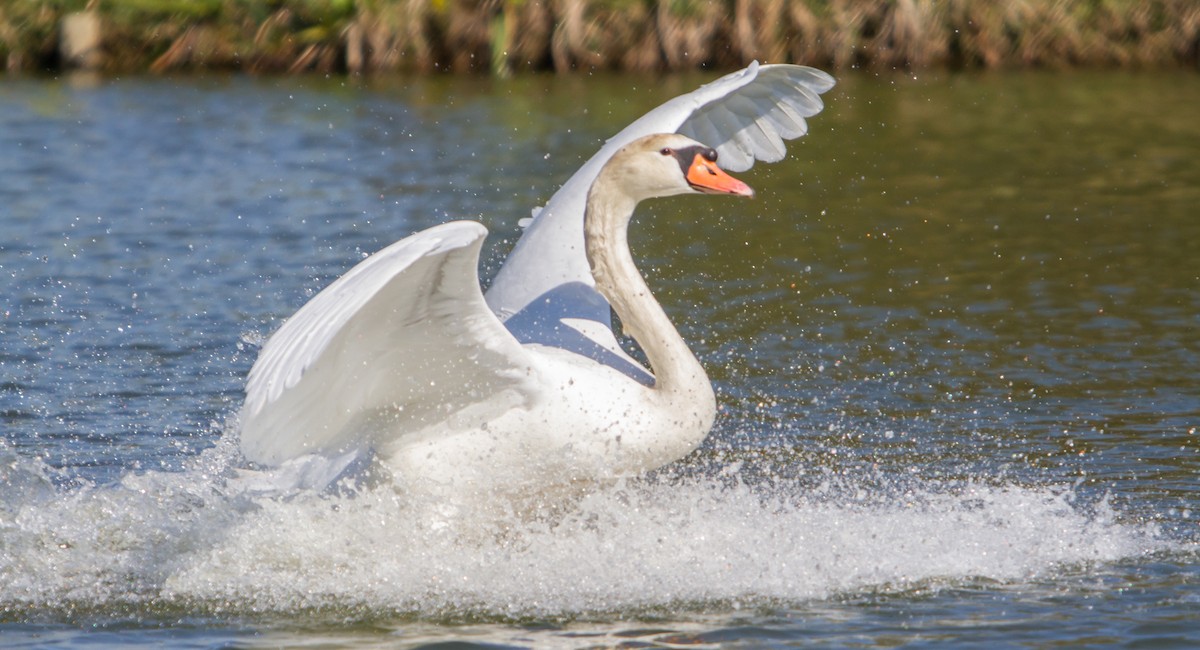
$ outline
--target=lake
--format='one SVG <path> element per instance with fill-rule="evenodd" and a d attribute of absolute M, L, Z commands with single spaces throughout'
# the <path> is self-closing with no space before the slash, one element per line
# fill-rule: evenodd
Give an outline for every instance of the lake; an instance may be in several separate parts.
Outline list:
<path fill-rule="evenodd" d="M 0 645 L 8 647 L 490 647 L 979 647 L 1028 646 L 1192 647 L 1200 643 L 1200 170 L 1200 78 L 1193 73 L 1034 72 L 1015 74 L 844 75 L 785 161 L 739 174 L 758 191 L 755 201 L 680 198 L 643 204 L 630 230 L 635 259 L 715 383 L 720 411 L 714 432 L 698 452 L 647 477 L 595 490 L 548 519 L 512 519 L 461 537 L 414 517 L 394 489 L 263 497 L 238 489 L 237 415 L 245 376 L 263 342 L 299 305 L 368 254 L 423 228 L 455 218 L 480 219 L 491 231 L 481 274 L 490 279 L 529 215 L 609 136 L 655 105 L 711 79 L 712 75 L 342 79 L 234 77 L 6 79 L 0 87 Z"/>

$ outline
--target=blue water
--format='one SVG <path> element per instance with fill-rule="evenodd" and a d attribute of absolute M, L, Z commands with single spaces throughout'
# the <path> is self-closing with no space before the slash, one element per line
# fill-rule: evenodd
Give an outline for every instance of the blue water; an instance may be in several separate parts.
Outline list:
<path fill-rule="evenodd" d="M 1200 275 L 1193 250 L 1200 234 L 1194 75 L 1076 75 L 910 78 L 845 77 L 788 161 L 744 174 L 760 195 L 754 203 L 650 205 L 634 224 L 635 256 L 717 385 L 722 414 L 708 445 L 691 457 L 638 481 L 597 490 L 546 519 L 486 522 L 469 531 L 445 531 L 422 520 L 385 484 L 354 494 L 260 495 L 240 483 L 236 414 L 245 375 L 265 338 L 304 301 L 367 254 L 421 228 L 455 218 L 481 219 L 492 232 L 481 275 L 490 277 L 527 217 L 609 133 L 701 78 L 396 79 L 369 81 L 245 78 L 6 80 L 0 91 L 0 645 L 14 647 L 148 646 L 249 647 L 296 645 L 412 647 L 442 642 L 541 647 L 672 646 L 1193 646 L 1200 642 Z"/>

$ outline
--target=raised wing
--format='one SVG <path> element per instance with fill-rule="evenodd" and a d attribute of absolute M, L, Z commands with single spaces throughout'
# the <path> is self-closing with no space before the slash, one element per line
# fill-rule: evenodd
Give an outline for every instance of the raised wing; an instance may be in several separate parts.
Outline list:
<path fill-rule="evenodd" d="M 533 361 L 484 303 L 477 276 L 478 253 L 487 230 L 475 222 L 452 222 L 415 234 L 372 255 L 335 281 L 292 316 L 267 342 L 249 375 L 241 418 L 241 449 L 248 460 L 273 465 L 309 453 L 332 455 L 383 442 L 379 438 L 397 430 L 416 431 L 466 407 L 493 404 L 498 413 L 527 398 Z"/>
<path fill-rule="evenodd" d="M 609 305 L 595 290 L 584 248 L 582 220 L 588 191 L 603 164 L 621 147 L 638 138 L 652 133 L 679 132 L 717 149 L 721 166 L 735 172 L 750 168 L 756 160 L 775 163 L 785 155 L 784 141 L 807 133 L 806 119 L 824 109 L 820 95 L 834 86 L 833 78 L 817 69 L 791 65 L 753 65 L 664 103 L 622 130 L 574 174 L 535 217 L 504 264 L 486 295 L 487 303 L 520 341 L 558 345 L 569 322 L 590 321 L 597 324 L 575 330 L 586 330 L 591 342 L 622 356 L 611 330 Z"/>
<path fill-rule="evenodd" d="M 768 65 L 759 67 L 757 76 L 729 91 L 722 87 L 738 82 L 737 75 L 750 75 L 754 66 L 714 82 L 685 97 L 700 96 L 696 98 L 701 103 L 679 126 L 676 131 L 718 149 L 720 167 L 736 173 L 751 168 L 756 160 L 772 163 L 783 159 L 786 154 L 785 141 L 806 135 L 808 129 L 806 119 L 819 113 L 824 107 L 820 94 L 830 90 L 835 82 L 827 73 L 809 67 L 786 65 Z M 704 102 L 704 95 L 718 95 L 717 99 Z"/>

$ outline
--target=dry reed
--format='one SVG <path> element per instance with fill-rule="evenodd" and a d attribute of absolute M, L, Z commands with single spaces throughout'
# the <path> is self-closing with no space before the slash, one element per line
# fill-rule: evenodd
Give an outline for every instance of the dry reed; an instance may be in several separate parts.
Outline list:
<path fill-rule="evenodd" d="M 224 68 L 256 72 L 440 70 L 508 74 L 515 70 L 580 69 L 667 70 L 706 67 L 730 68 L 755 60 L 799 62 L 836 68 L 919 69 L 935 67 L 1200 66 L 1200 4 L 1194 0 L 823 0 L 56 0 L 10 0 L 0 5 L 0 59 L 8 71 L 53 70 L 68 64 L 59 56 L 62 18 L 76 11 L 97 11 L 104 27 L 100 68 L 110 71 L 154 71 Z"/>

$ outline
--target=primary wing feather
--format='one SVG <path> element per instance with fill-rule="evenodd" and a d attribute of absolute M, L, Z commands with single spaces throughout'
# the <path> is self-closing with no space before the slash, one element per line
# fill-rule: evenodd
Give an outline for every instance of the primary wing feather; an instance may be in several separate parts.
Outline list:
<path fill-rule="evenodd" d="M 353 445 L 372 444 L 374 430 L 393 429 L 399 422 L 414 431 L 461 409 L 494 401 L 498 410 L 508 407 L 527 390 L 532 360 L 484 304 L 477 277 L 478 254 L 487 229 L 474 222 L 452 222 L 415 234 L 367 258 L 308 302 L 269 339 L 249 375 L 246 400 L 241 415 L 242 451 L 248 459 L 272 465 L 306 453 L 339 454 Z"/>
<path fill-rule="evenodd" d="M 806 119 L 820 112 L 825 107 L 819 95 L 829 90 L 835 84 L 831 76 L 812 68 L 790 65 L 769 65 L 759 67 L 753 83 L 747 82 L 724 95 L 699 107 L 679 125 L 678 132 L 710 145 L 717 149 L 722 167 L 735 172 L 748 170 L 756 160 L 774 162 L 782 159 L 786 152 L 783 141 L 804 135 L 807 131 Z"/>

